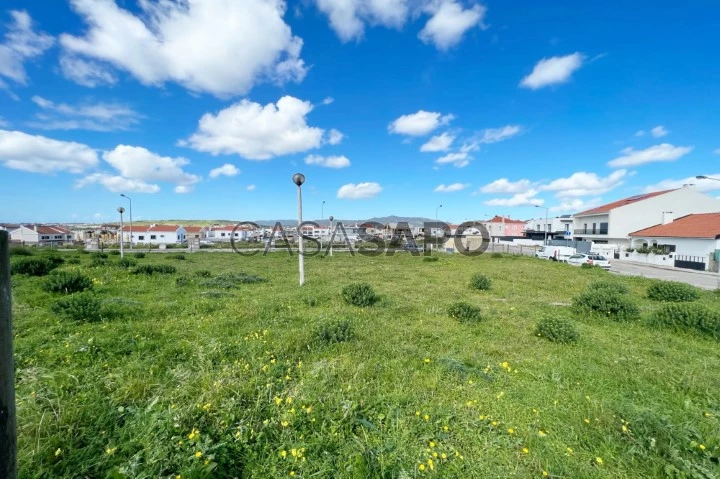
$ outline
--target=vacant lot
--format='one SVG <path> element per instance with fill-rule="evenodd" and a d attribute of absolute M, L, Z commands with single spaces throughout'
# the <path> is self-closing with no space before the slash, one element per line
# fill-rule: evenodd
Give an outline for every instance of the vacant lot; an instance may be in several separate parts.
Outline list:
<path fill-rule="evenodd" d="M 459 478 L 524 477 L 602 478 L 645 477 L 720 477 L 720 343 L 710 335 L 651 327 L 648 317 L 663 304 L 646 298 L 652 280 L 611 276 L 601 271 L 521 257 L 482 257 L 442 256 L 434 263 L 401 252 L 392 257 L 318 257 L 306 259 L 306 286 L 297 287 L 297 258 L 281 254 L 247 259 L 235 254 L 149 255 L 121 268 L 115 255 L 106 259 L 76 253 L 64 255 L 59 271 L 78 271 L 92 280 L 92 291 L 68 295 L 43 289 L 49 277 L 13 275 L 21 477 L 164 478 L 238 477 Z M 630 288 L 625 296 L 640 307 L 640 318 L 624 321 L 577 311 L 570 304 L 595 281 L 612 281 Z M 536 334 L 537 323 L 546 318 L 568 319 L 579 337 L 575 343 L 556 343 Z M 355 282 L 369 283 L 380 298 L 371 306 L 353 306 L 343 300 L 342 287 Z M 96 321 L 70 319 L 56 304 L 78 296 L 100 301 L 81 314 Z M 720 295 L 704 291 L 695 303 L 716 310 Z M 173 265 L 177 272 L 133 273 L 141 265 Z M 478 272 L 492 279 L 489 290 L 471 289 L 470 280 Z M 447 309 L 457 301 L 470 304 L 454 308 L 452 318 Z"/>

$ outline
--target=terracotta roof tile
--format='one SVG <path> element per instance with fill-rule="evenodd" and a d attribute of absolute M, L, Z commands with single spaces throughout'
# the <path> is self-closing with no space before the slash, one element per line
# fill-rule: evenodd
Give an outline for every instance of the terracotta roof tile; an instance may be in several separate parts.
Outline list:
<path fill-rule="evenodd" d="M 657 225 L 631 233 L 630 236 L 639 237 L 665 237 L 688 238 L 707 238 L 714 239 L 720 237 L 720 212 L 718 213 L 693 214 L 679 218 L 670 223 L 662 225 Z"/>
<path fill-rule="evenodd" d="M 647 199 L 671 192 L 676 190 L 673 189 L 667 190 L 633 196 L 600 206 L 575 214 L 575 216 L 598 214 L 608 212 L 613 209 L 629 204 L 635 203 Z"/>

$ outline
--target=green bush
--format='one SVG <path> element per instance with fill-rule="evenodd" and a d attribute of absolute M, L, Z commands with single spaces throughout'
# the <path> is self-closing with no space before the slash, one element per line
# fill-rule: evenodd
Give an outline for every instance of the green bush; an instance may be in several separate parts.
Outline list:
<path fill-rule="evenodd" d="M 77 264 L 81 264 L 81 259 L 78 257 L 71 257 L 66 260 L 67 265 L 68 264 L 77 265 Z"/>
<path fill-rule="evenodd" d="M 140 259 L 145 258 L 146 254 L 147 253 L 141 252 L 136 252 L 134 255 L 136 259 Z"/>
<path fill-rule="evenodd" d="M 574 299 L 574 305 L 577 311 L 584 313 L 592 313 L 609 317 L 615 320 L 630 320 L 637 319 L 639 315 L 639 310 L 636 304 L 626 296 L 618 293 L 612 293 L 601 289 L 597 289 L 584 292 Z"/>
<path fill-rule="evenodd" d="M 654 326 L 676 330 L 695 331 L 710 335 L 716 339 L 720 340 L 720 312 L 708 308 L 699 304 L 677 303 L 679 304 L 668 304 L 664 305 L 653 313 L 650 318 L 650 324 Z"/>
<path fill-rule="evenodd" d="M 103 252 L 96 252 L 91 255 L 92 257 L 93 258 L 106 259 L 108 258 L 108 254 Z"/>
<path fill-rule="evenodd" d="M 313 335 L 315 340 L 320 343 L 329 344 L 344 342 L 350 341 L 355 338 L 355 331 L 352 323 L 346 319 L 339 320 L 331 320 L 323 323 L 316 327 Z"/>
<path fill-rule="evenodd" d="M 423 257 L 423 261 L 426 262 L 436 262 L 440 259 L 436 256 L 425 256 L 427 257 Z"/>
<path fill-rule="evenodd" d="M 582 263 L 581 265 L 581 269 L 592 269 L 596 270 L 599 269 L 603 269 L 599 266 L 594 264 Z"/>
<path fill-rule="evenodd" d="M 109 251 L 109 255 L 119 255 L 122 253 L 118 250 L 114 249 Z"/>
<path fill-rule="evenodd" d="M 78 271 L 55 271 L 46 279 L 42 286 L 45 291 L 56 293 L 70 294 L 92 289 L 93 284 L 91 279 Z"/>
<path fill-rule="evenodd" d="M 172 265 L 160 264 L 141 264 L 135 268 L 132 272 L 134 274 L 138 274 L 153 275 L 154 273 L 163 274 L 172 274 L 176 272 L 176 268 Z"/>
<path fill-rule="evenodd" d="M 647 294 L 649 299 L 658 301 L 681 302 L 690 302 L 699 299 L 700 295 L 699 290 L 695 287 L 684 283 L 668 281 L 655 281 L 648 289 Z"/>
<path fill-rule="evenodd" d="M 238 273 L 229 273 L 205 280 L 200 284 L 203 286 L 224 289 L 230 289 L 237 288 L 242 284 L 246 284 L 261 283 L 266 281 L 266 279 L 253 275 L 242 272 Z"/>
<path fill-rule="evenodd" d="M 346 303 L 352 305 L 360 307 L 369 307 L 376 303 L 380 299 L 374 291 L 371 285 L 366 283 L 353 283 L 345 286 L 342 290 L 342 297 Z"/>
<path fill-rule="evenodd" d="M 571 343 L 576 342 L 579 338 L 579 334 L 571 322 L 567 320 L 559 318 L 546 318 L 539 322 L 534 333 L 539 337 L 541 337 L 553 342 L 564 343 Z"/>
<path fill-rule="evenodd" d="M 482 320 L 482 314 L 480 308 L 466 302 L 455 302 L 448 309 L 448 314 L 449 316 L 462 322 L 477 322 Z"/>
<path fill-rule="evenodd" d="M 30 248 L 26 247 L 11 247 L 9 250 L 9 255 L 12 256 L 32 256 L 33 252 Z"/>
<path fill-rule="evenodd" d="M 57 267 L 58 266 L 47 258 L 30 257 L 32 258 L 23 257 L 11 264 L 11 274 L 21 274 L 31 276 L 44 276 Z"/>
<path fill-rule="evenodd" d="M 635 250 L 637 253 L 644 254 L 649 254 L 651 251 L 651 249 L 645 246 L 638 248 Z"/>
<path fill-rule="evenodd" d="M 186 275 L 181 275 L 176 278 L 175 283 L 176 281 L 176 286 L 182 287 L 183 286 L 187 286 L 193 284 L 194 284 L 194 279 Z"/>
<path fill-rule="evenodd" d="M 93 257 L 90 263 L 91 268 L 92 267 L 102 267 L 107 266 L 108 262 L 109 261 L 105 258 L 99 257 Z"/>
<path fill-rule="evenodd" d="M 202 278 L 208 278 L 212 276 L 211 272 L 207 270 L 199 270 L 195 272 L 195 275 Z"/>
<path fill-rule="evenodd" d="M 176 253 L 174 254 L 170 254 L 166 257 L 168 257 L 168 259 L 181 260 L 186 260 L 186 258 L 184 254 L 180 253 Z"/>
<path fill-rule="evenodd" d="M 132 259 L 127 257 L 123 257 L 118 260 L 117 264 L 119 267 L 128 268 L 136 266 L 137 262 L 136 261 Z"/>
<path fill-rule="evenodd" d="M 625 251 L 631 253 L 635 251 L 635 249 L 630 247 L 629 247 L 625 249 Z"/>
<path fill-rule="evenodd" d="M 601 290 L 607 293 L 624 294 L 629 294 L 629 288 L 623 284 L 617 282 L 611 281 L 598 281 L 589 285 L 589 290 Z"/>
<path fill-rule="evenodd" d="M 502 253 L 497 252 L 493 252 L 492 254 L 491 252 L 491 258 L 503 258 L 503 257 Z"/>
<path fill-rule="evenodd" d="M 309 297 L 304 298 L 304 301 L 307 306 L 311 307 L 315 307 L 319 304 L 319 300 L 315 297 L 311 296 L 307 296 Z"/>
<path fill-rule="evenodd" d="M 91 292 L 83 292 L 66 297 L 55 302 L 51 308 L 54 313 L 61 317 L 75 321 L 94 322 L 100 321 L 103 317 L 102 310 L 102 304 Z"/>
<path fill-rule="evenodd" d="M 473 289 L 480 290 L 489 290 L 492 282 L 490 278 L 480 273 L 476 273 L 471 277 L 470 284 Z"/>

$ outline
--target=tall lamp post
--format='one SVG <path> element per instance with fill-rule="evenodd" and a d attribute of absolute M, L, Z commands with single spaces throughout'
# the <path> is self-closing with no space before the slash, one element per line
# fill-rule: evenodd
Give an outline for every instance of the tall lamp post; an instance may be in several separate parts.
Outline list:
<path fill-rule="evenodd" d="M 545 221 L 544 230 L 544 245 L 547 246 L 548 226 L 548 213 L 549 209 L 547 207 L 543 207 L 539 205 L 535 205 L 536 208 L 544 208 L 546 211 Z"/>
<path fill-rule="evenodd" d="M 331 230 L 330 242 L 329 249 L 329 255 L 332 256 L 333 252 L 333 248 L 334 230 L 333 225 L 334 217 L 330 214 L 329 218 Z"/>
<path fill-rule="evenodd" d="M 302 225 L 302 196 L 301 187 L 305 180 L 305 176 L 300 173 L 293 174 L 292 180 L 297 186 L 298 218 L 298 224 L 299 256 L 299 284 L 301 287 L 304 283 L 304 249 L 303 245 L 301 223 Z"/>
<path fill-rule="evenodd" d="M 123 214 L 126 210 L 122 207 L 118 207 L 117 211 L 120 213 L 120 248 L 121 258 L 124 257 L 124 249 L 123 230 L 124 229 L 123 222 Z"/>
<path fill-rule="evenodd" d="M 320 248 L 322 251 L 323 238 L 322 231 L 322 222 L 324 222 L 324 206 L 326 202 L 326 201 L 323 200 L 322 202 L 321 209 L 321 225 L 320 244 Z"/>
<path fill-rule="evenodd" d="M 440 205 L 436 207 L 436 224 L 438 221 L 438 213 L 439 209 L 443 207 L 443 206 L 441 203 Z M 436 230 L 436 251 L 439 247 L 438 242 L 439 240 L 438 235 Z"/>
<path fill-rule="evenodd" d="M 129 246 L 132 251 L 133 247 L 133 227 L 132 206 L 132 202 L 131 198 L 124 194 L 119 195 L 129 200 L 129 210 L 130 232 L 130 237 Z"/>

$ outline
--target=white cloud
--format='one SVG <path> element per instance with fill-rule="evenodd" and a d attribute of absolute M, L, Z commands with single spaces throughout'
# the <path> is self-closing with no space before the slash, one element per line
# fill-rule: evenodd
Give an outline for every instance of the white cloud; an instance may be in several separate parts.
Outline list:
<path fill-rule="evenodd" d="M 421 146 L 420 151 L 423 152 L 443 152 L 448 150 L 452 144 L 455 138 L 455 136 L 448 133 L 442 133 L 442 134 L 434 136 L 424 144 Z"/>
<path fill-rule="evenodd" d="M 187 159 L 179 158 L 163 157 L 144 148 L 124 145 L 118 145 L 115 149 L 104 153 L 102 158 L 119 171 L 123 177 L 144 182 L 161 181 L 173 183 L 179 186 L 190 187 L 201 179 L 196 175 L 185 172 L 182 167 L 190 163 Z M 180 192 L 185 192 L 183 187 Z"/>
<path fill-rule="evenodd" d="M 705 179 L 698 179 L 694 176 L 681 179 L 668 179 L 652 185 L 647 186 L 644 190 L 646 192 L 651 192 L 682 188 L 684 185 L 693 185 L 697 190 L 705 192 L 720 190 L 720 181 Z M 714 173 L 716 174 L 704 175 L 713 178 L 720 178 L 720 173 Z"/>
<path fill-rule="evenodd" d="M 114 103 L 102 103 L 74 106 L 64 103 L 56 103 L 36 95 L 32 97 L 32 101 L 44 111 L 51 113 L 49 116 L 45 114 L 38 115 L 42 121 L 35 121 L 30 124 L 34 127 L 51 130 L 58 129 L 66 130 L 79 129 L 107 132 L 117 130 L 126 130 L 139 122 L 140 115 L 129 107 L 125 105 Z"/>
<path fill-rule="evenodd" d="M 715 150 L 712 152 L 717 155 L 720 155 L 720 148 L 719 148 Z"/>
<path fill-rule="evenodd" d="M 33 31 L 33 22 L 30 16 L 26 11 L 10 10 L 10 14 L 12 18 L 12 23 L 8 24 L 4 40 L 0 45 L 0 77 L 4 77 L 18 84 L 25 85 L 27 81 L 27 76 L 24 66 L 25 61 L 41 55 L 55 43 L 53 37 L 44 33 Z M 6 84 L 0 78 L 0 88 L 7 88 Z"/>
<path fill-rule="evenodd" d="M 338 169 L 345 168 L 351 166 L 351 162 L 347 157 L 343 156 L 331 156 L 309 155 L 304 160 L 306 164 L 311 165 L 315 165 L 330 168 Z"/>
<path fill-rule="evenodd" d="M 644 130 L 640 130 L 635 133 L 636 138 L 637 137 L 642 137 L 646 135 L 646 132 Z"/>
<path fill-rule="evenodd" d="M 451 164 L 456 167 L 460 168 L 464 167 L 468 165 L 471 158 L 468 152 L 463 152 L 461 151 L 459 152 L 450 153 L 444 156 L 437 159 L 436 163 L 441 165 L 444 164 Z"/>
<path fill-rule="evenodd" d="M 453 0 L 443 0 L 438 4 L 434 1 L 431 7 L 433 14 L 419 34 L 419 38 L 425 43 L 432 43 L 440 50 L 447 50 L 461 41 L 464 34 L 470 29 L 477 26 L 484 27 L 482 22 L 487 9 L 477 3 L 468 9 L 464 9 L 461 3 Z"/>
<path fill-rule="evenodd" d="M 511 198 L 496 198 L 484 202 L 485 205 L 494 206 L 507 206 L 511 207 L 522 206 L 529 206 L 542 205 L 545 200 L 534 198 L 538 193 L 538 191 L 532 189 L 522 193 L 514 194 Z"/>
<path fill-rule="evenodd" d="M 655 127 L 650 130 L 651 133 L 654 138 L 658 138 L 666 136 L 666 135 L 670 132 L 661 125 Z"/>
<path fill-rule="evenodd" d="M 602 202 L 600 197 L 588 200 L 584 200 L 579 198 L 567 198 L 562 200 L 559 204 L 549 208 L 550 212 L 565 212 L 570 213 L 584 211 L 599 205 Z"/>
<path fill-rule="evenodd" d="M 451 114 L 443 115 L 437 112 L 431 112 L 420 110 L 413 114 L 402 115 L 391 123 L 388 128 L 390 133 L 400 134 L 412 136 L 423 136 L 428 134 L 441 125 L 447 125 L 455 116 Z"/>
<path fill-rule="evenodd" d="M 362 38 L 366 23 L 394 28 L 400 28 L 405 22 L 408 15 L 408 0 L 315 0 L 318 9 L 329 17 L 331 27 L 342 41 L 346 42 L 355 39 Z"/>
<path fill-rule="evenodd" d="M 60 141 L 40 136 L 36 136 L 17 131 L 0 130 L 0 163 L 9 168 L 36 173 L 52 173 L 64 171 L 72 173 L 79 173 L 98 164 L 98 156 L 95 150 L 86 145 L 73 142 Z"/>
<path fill-rule="evenodd" d="M 264 81 L 281 82 L 302 80 L 307 72 L 300 55 L 302 40 L 292 34 L 290 27 L 283 21 L 286 5 L 284 0 L 266 0 L 164 1 L 152 2 L 143 0 L 138 2 L 141 11 L 136 14 L 117 5 L 116 0 L 71 0 L 72 6 L 89 27 L 83 36 L 61 35 L 60 40 L 66 55 L 102 62 L 129 73 L 145 85 L 160 85 L 169 81 L 175 82 L 193 91 L 210 93 L 219 96 L 226 96 L 246 93 L 257 83 Z M 103 78 L 95 74 L 92 78 Z"/>
<path fill-rule="evenodd" d="M 612 190 L 623 184 L 623 180 L 627 175 L 627 170 L 620 169 L 603 178 L 594 173 L 582 172 L 576 172 L 569 177 L 557 179 L 539 187 L 544 191 L 551 191 L 556 192 L 556 196 L 561 197 L 577 197 L 595 195 L 599 195 Z"/>
<path fill-rule="evenodd" d="M 482 193 L 491 193 L 500 194 L 498 193 L 515 194 L 525 192 L 529 190 L 531 185 L 530 181 L 526 179 L 523 179 L 516 182 L 511 182 L 506 178 L 501 178 L 479 188 Z"/>
<path fill-rule="evenodd" d="M 333 103 L 334 102 L 334 98 L 332 97 L 327 97 L 323 99 L 322 104 L 325 105 L 329 105 Z"/>
<path fill-rule="evenodd" d="M 344 134 L 339 131 L 338 130 L 333 128 L 329 130 L 328 135 L 327 142 L 331 145 L 336 145 L 341 143 L 344 137 Z"/>
<path fill-rule="evenodd" d="M 359 199 L 367 199 L 375 197 L 383 191 L 381 185 L 375 182 L 365 182 L 357 184 L 351 183 L 341 186 L 337 192 L 337 198 L 354 200 Z"/>
<path fill-rule="evenodd" d="M 490 144 L 503 141 L 512 137 L 520 133 L 522 128 L 518 125 L 509 125 L 499 128 L 489 129 L 484 130 L 482 137 L 479 139 L 479 143 Z"/>
<path fill-rule="evenodd" d="M 196 150 L 210 153 L 214 155 L 225 154 L 236 154 L 251 160 L 267 160 L 273 157 L 302 152 L 318 147 L 322 144 L 324 129 L 307 126 L 306 117 L 314 107 L 311 103 L 289 96 L 284 96 L 275 104 L 271 103 L 264 106 L 244 99 L 222 110 L 216 115 L 207 113 L 200 119 L 198 129 L 189 139 L 186 143 Z"/>
<path fill-rule="evenodd" d="M 228 163 L 216 168 L 211 170 L 208 176 L 211 178 L 217 178 L 221 176 L 226 176 L 230 177 L 235 176 L 242 172 L 234 165 Z"/>
<path fill-rule="evenodd" d="M 584 57 L 581 53 L 577 52 L 569 55 L 546 58 L 539 61 L 535 66 L 532 72 L 521 81 L 520 86 L 535 90 L 541 88 L 552 85 L 561 84 L 569 81 L 573 73 L 582 66 Z"/>
<path fill-rule="evenodd" d="M 255 191 L 256 187 L 256 185 L 255 184 L 251 184 L 247 186 L 246 185 L 246 190 L 249 191 Z"/>
<path fill-rule="evenodd" d="M 125 178 L 121 176 L 117 176 L 101 173 L 95 173 L 77 181 L 74 188 L 82 188 L 91 184 L 99 184 L 103 186 L 108 190 L 115 193 L 156 193 L 161 190 L 157 184 L 151 184 L 138 180 Z"/>
<path fill-rule="evenodd" d="M 461 191 L 465 189 L 470 186 L 469 184 L 457 183 L 447 185 L 443 184 L 438 185 L 434 190 L 434 192 L 448 193 L 453 192 Z"/>
<path fill-rule="evenodd" d="M 676 147 L 670 144 L 665 143 L 653 146 L 643 150 L 635 150 L 630 147 L 624 149 L 620 152 L 624 155 L 610 161 L 608 164 L 611 167 L 620 167 L 635 166 L 655 162 L 661 162 L 674 161 L 691 152 L 694 147 Z"/>
<path fill-rule="evenodd" d="M 191 185 L 178 185 L 174 188 L 174 192 L 180 194 L 187 194 L 193 191 L 194 187 Z"/>
<path fill-rule="evenodd" d="M 70 55 L 65 54 L 61 56 L 60 61 L 61 70 L 64 77 L 80 85 L 91 88 L 106 84 L 110 85 L 114 84 L 118 81 L 109 68 L 100 63 L 86 60 Z"/>

